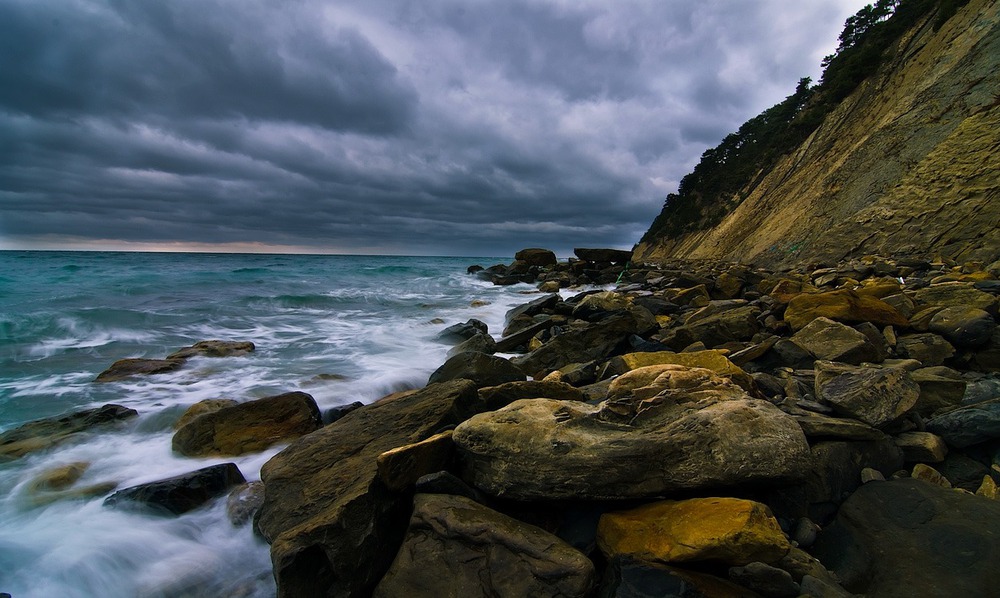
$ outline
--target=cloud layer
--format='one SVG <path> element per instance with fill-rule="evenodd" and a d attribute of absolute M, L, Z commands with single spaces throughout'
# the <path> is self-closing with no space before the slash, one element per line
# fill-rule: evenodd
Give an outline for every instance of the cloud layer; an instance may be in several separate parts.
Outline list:
<path fill-rule="evenodd" d="M 231 247 L 412 254 L 507 255 L 524 246 L 546 246 L 565 254 L 574 246 L 632 246 L 699 155 L 748 118 L 790 94 L 800 76 L 817 75 L 820 58 L 832 50 L 844 19 L 864 3 L 860 1 L 786 3 L 782 1 L 589 2 L 576 0 L 438 1 L 433 2 L 277 0 L 7 0 L 0 4 L 0 247 Z"/>

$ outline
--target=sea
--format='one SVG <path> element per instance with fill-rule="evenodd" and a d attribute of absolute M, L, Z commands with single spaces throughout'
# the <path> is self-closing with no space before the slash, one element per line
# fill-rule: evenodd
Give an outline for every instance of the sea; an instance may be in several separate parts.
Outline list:
<path fill-rule="evenodd" d="M 290 391 L 309 392 L 323 411 L 358 401 L 369 403 L 389 393 L 424 386 L 430 374 L 445 361 L 450 345 L 436 338 L 444 327 L 474 318 L 484 321 L 499 338 L 506 310 L 531 299 L 532 285 L 495 286 L 467 273 L 467 266 L 509 263 L 510 257 L 425 257 L 29 251 L 0 251 L 0 434 L 30 421 L 113 403 L 135 409 L 140 414 L 124 425 L 76 437 L 59 446 L 0 463 L 0 590 L 17 598 L 88 597 L 267 597 L 275 595 L 268 547 L 248 525 L 234 526 L 226 516 L 224 499 L 171 519 L 102 505 L 109 492 L 88 498 L 45 499 L 32 481 L 56 468 L 79 462 L 84 473 L 72 488 L 108 483 L 120 489 L 181 474 L 218 463 L 235 462 L 248 480 L 259 479 L 261 466 L 284 447 L 233 458 L 186 459 L 170 451 L 174 423 L 187 408 L 201 400 L 223 398 L 246 401 Z M 192 358 L 176 372 L 95 384 L 96 376 L 120 358 L 162 358 L 180 348 L 211 339 L 254 342 L 257 350 L 244 356 Z"/>

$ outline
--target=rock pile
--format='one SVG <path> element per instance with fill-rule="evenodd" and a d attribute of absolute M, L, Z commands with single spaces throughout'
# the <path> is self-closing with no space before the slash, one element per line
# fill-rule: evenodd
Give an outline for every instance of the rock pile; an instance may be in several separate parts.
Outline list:
<path fill-rule="evenodd" d="M 628 264 L 628 252 L 577 250 L 578 260 L 558 264 L 549 251 L 521 251 L 512 265 L 470 270 L 499 284 L 538 283 L 541 296 L 509 312 L 503 333 L 495 339 L 483 323 L 472 321 L 446 329 L 456 348 L 423 390 L 388 396 L 300 439 L 268 462 L 263 471 L 265 498 L 255 525 L 270 542 L 280 596 L 494 596 L 848 596 L 851 592 L 875 595 L 988 593 L 1000 504 L 995 502 L 1000 471 L 1000 336 L 996 324 L 1000 281 L 979 266 L 872 258 L 804 271 L 769 272 L 735 264 L 677 262 L 656 266 Z M 615 290 L 558 291 L 572 285 L 617 282 Z"/>

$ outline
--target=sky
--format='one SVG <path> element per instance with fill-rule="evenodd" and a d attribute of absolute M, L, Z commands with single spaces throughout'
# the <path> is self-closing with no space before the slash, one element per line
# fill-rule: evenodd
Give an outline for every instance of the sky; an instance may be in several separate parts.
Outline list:
<path fill-rule="evenodd" d="M 856 0 L 599 0 L 325 0 L 0 0 L 0 249 L 74 249 L 280 252 L 423 255 L 507 256 L 524 247 L 545 247 L 570 256 L 573 247 L 632 247 L 701 155 L 749 118 L 791 94 L 801 76 L 819 77 L 821 59 L 834 50 L 845 19 L 867 2 Z"/>

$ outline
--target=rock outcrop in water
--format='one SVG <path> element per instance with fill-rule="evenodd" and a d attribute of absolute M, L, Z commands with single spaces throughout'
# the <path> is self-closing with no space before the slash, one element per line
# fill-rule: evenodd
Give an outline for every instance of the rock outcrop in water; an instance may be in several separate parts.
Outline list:
<path fill-rule="evenodd" d="M 948 595 L 952 589 L 988 587 L 990 550 L 977 548 L 1000 521 L 995 461 L 1000 461 L 1000 427 L 995 425 L 993 403 L 1000 403 L 1000 333 L 996 324 L 1000 273 L 976 266 L 867 257 L 831 268 L 775 272 L 731 263 L 677 261 L 651 266 L 631 264 L 614 291 L 547 294 L 510 312 L 506 334 L 495 344 L 536 379 L 490 386 L 459 379 L 384 398 L 296 441 L 263 467 L 264 501 L 256 526 L 271 543 L 279 596 L 536 595 L 848 596 L 850 591 L 881 595 Z M 934 518 L 924 526 L 901 522 L 887 498 L 902 492 Z M 979 310 L 965 336 L 933 323 L 935 314 L 956 307 Z M 532 265 L 533 282 L 544 286 L 556 274 L 574 276 L 572 264 Z M 871 529 L 892 529 L 891 548 Z M 594 280 L 584 267 L 573 281 Z M 974 522 L 962 517 L 962 509 L 977 513 Z"/>

